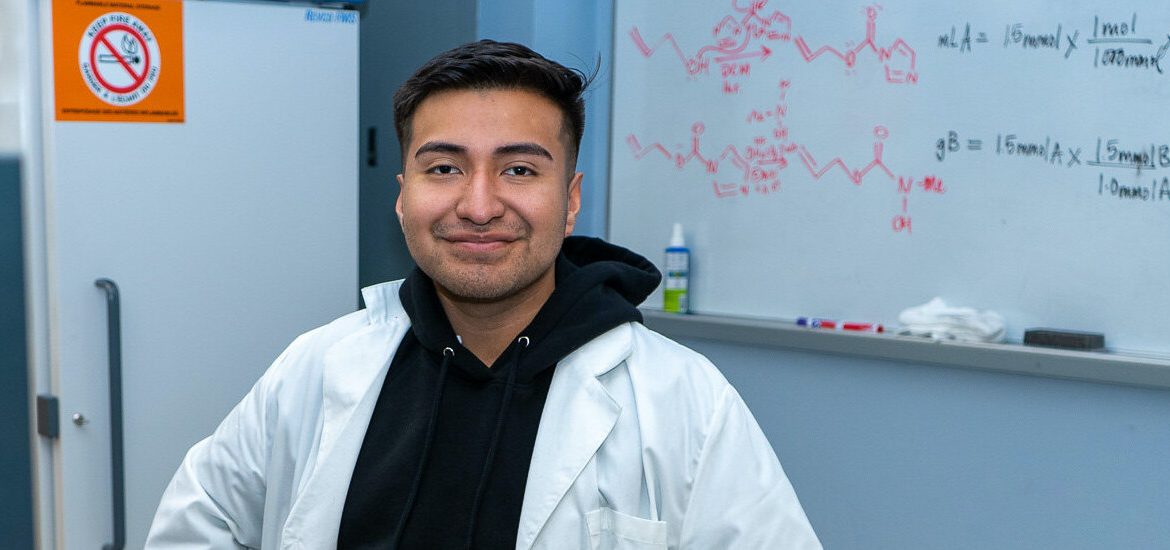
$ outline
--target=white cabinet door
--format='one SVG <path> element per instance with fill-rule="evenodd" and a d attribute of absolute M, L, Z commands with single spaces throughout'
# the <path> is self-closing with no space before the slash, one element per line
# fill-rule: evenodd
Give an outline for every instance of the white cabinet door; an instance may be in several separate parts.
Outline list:
<path fill-rule="evenodd" d="M 94 549 L 112 541 L 111 451 L 107 375 L 107 303 L 95 280 L 108 277 L 121 287 L 127 548 L 141 547 L 159 497 L 188 447 L 209 433 L 295 335 L 355 309 L 357 301 L 357 17 L 307 18 L 305 7 L 224 2 L 184 2 L 186 122 L 182 124 L 128 124 L 49 121 L 46 130 L 46 219 L 51 352 L 54 389 L 61 401 L 62 433 L 54 455 L 58 544 L 65 549 Z M 76 412 L 87 420 L 81 426 L 69 421 Z M 53 113 L 52 100 L 46 97 L 45 113 Z"/>

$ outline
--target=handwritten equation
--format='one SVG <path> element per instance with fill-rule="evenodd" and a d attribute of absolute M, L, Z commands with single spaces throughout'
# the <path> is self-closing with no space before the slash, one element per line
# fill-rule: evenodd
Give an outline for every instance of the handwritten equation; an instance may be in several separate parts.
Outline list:
<path fill-rule="evenodd" d="M 1092 46 L 1092 63 L 1094 68 L 1114 70 L 1118 69 L 1165 74 L 1161 64 L 1170 48 L 1170 33 L 1140 34 L 1138 27 L 1138 16 L 1136 12 L 1124 18 L 1107 20 L 1098 15 L 1094 15 L 1090 31 L 1084 33 L 1084 41 L 1081 29 L 1067 29 L 1060 23 L 1047 28 L 1034 28 L 1017 22 L 1004 25 L 1001 49 L 1020 52 L 1053 52 L 1065 60 L 1080 54 L 1081 46 Z M 937 47 L 967 54 L 993 48 L 998 40 L 993 42 L 988 31 L 972 27 L 969 21 L 938 34 Z"/>
<path fill-rule="evenodd" d="M 954 130 L 949 130 L 934 143 L 934 157 L 940 163 L 956 155 L 991 154 L 997 157 L 1022 159 L 1056 168 L 1092 167 L 1099 169 L 1097 181 L 1097 195 L 1147 202 L 1170 202 L 1170 176 L 1150 175 L 1150 185 L 1122 183 L 1116 175 L 1106 176 L 1106 170 L 1115 175 L 1118 171 L 1135 171 L 1140 178 L 1145 173 L 1170 169 L 1170 143 L 1127 143 L 1120 139 L 1099 136 L 1091 148 L 1071 144 L 1052 137 L 1022 136 L 1015 133 L 997 133 L 993 145 L 989 142 L 985 151 L 984 139 L 967 137 Z"/>

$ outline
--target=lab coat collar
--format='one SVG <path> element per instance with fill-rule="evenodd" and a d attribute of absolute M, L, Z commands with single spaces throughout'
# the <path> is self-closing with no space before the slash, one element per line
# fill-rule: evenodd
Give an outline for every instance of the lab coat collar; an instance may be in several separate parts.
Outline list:
<path fill-rule="evenodd" d="M 556 368 L 542 415 L 530 465 L 518 532 L 517 550 L 530 550 L 552 514 L 614 427 L 621 411 L 620 405 L 611 397 L 598 378 L 614 368 L 629 356 L 632 346 L 632 327 L 628 322 L 612 329 L 564 358 Z"/>
<path fill-rule="evenodd" d="M 407 319 L 399 298 L 399 290 L 405 279 L 365 287 L 361 291 L 363 299 L 366 305 L 367 314 L 371 324 L 391 322 L 396 320 Z"/>

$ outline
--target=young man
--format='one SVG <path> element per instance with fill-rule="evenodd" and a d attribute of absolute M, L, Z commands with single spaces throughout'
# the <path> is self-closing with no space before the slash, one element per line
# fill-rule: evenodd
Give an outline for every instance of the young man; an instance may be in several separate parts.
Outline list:
<path fill-rule="evenodd" d="M 570 237 L 580 205 L 581 174 L 574 170 L 584 120 L 582 94 L 588 79 L 519 45 L 482 41 L 443 53 L 423 66 L 395 95 L 394 108 L 404 161 L 396 210 L 417 269 L 404 280 L 364 289 L 365 308 L 297 338 L 211 436 L 192 448 L 163 496 L 147 544 L 148 548 L 621 548 L 820 548 L 775 454 L 737 393 L 705 358 L 645 328 L 636 306 L 657 286 L 660 275 L 646 259 L 600 240 Z"/>

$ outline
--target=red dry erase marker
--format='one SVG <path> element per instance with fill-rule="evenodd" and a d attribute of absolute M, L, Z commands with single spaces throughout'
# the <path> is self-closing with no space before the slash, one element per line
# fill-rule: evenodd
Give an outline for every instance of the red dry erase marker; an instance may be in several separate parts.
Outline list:
<path fill-rule="evenodd" d="M 812 328 L 821 328 L 825 329 L 853 331 L 884 333 L 884 328 L 881 324 L 860 322 L 844 322 L 827 319 L 800 317 L 796 322 L 798 326 L 804 326 Z"/>

